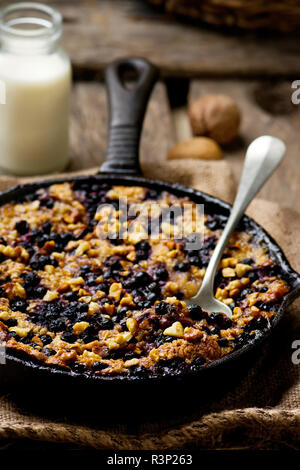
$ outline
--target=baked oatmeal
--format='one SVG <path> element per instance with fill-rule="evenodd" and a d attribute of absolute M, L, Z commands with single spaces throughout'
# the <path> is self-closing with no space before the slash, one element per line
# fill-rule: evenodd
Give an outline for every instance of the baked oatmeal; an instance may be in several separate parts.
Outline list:
<path fill-rule="evenodd" d="M 40 189 L 23 199 L 0 206 L 0 337 L 8 350 L 53 368 L 58 368 L 76 373 L 103 376 L 132 376 L 141 377 L 180 374 L 187 370 L 195 371 L 245 345 L 268 329 L 283 298 L 290 289 L 283 272 L 261 240 L 242 227 L 234 233 L 222 258 L 215 283 L 217 299 L 230 306 L 233 312 L 232 320 L 220 313 L 208 314 L 197 306 L 186 307 L 184 299 L 195 295 L 200 286 L 210 257 L 226 221 L 225 217 L 199 211 L 198 206 L 186 197 L 178 197 L 170 193 L 136 186 L 110 186 L 95 179 L 91 185 L 79 180 L 73 183 L 63 183 Z M 149 207 L 154 207 L 151 217 L 151 233 L 149 237 Z M 185 232 L 182 236 L 183 219 Z"/>

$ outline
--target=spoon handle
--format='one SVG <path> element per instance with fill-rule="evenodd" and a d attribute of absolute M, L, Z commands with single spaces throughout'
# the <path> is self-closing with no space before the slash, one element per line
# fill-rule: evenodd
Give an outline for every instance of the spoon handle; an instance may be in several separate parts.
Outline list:
<path fill-rule="evenodd" d="M 202 284 L 201 291 L 213 293 L 214 280 L 221 257 L 230 237 L 248 206 L 265 182 L 279 165 L 283 158 L 286 148 L 284 142 L 280 139 L 269 136 L 261 136 L 253 141 L 247 149 L 242 175 L 234 203 L 229 218 L 208 265 L 204 279 Z"/>

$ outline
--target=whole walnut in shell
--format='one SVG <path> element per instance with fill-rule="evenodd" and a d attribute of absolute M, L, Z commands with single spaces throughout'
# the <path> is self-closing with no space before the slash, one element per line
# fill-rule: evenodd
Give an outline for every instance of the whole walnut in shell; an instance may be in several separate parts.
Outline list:
<path fill-rule="evenodd" d="M 222 151 L 219 145 L 215 141 L 210 138 L 206 137 L 194 137 L 193 139 L 182 141 L 173 146 L 169 152 L 167 156 L 168 159 L 172 159 L 197 158 L 208 160 L 217 160 L 222 158 Z"/>
<path fill-rule="evenodd" d="M 191 104 L 189 108 L 189 115 L 192 128 L 194 135 L 201 136 L 209 136 L 220 144 L 228 144 L 237 136 L 241 119 L 241 114 L 237 105 L 231 97 L 220 94 L 207 94 Z"/>

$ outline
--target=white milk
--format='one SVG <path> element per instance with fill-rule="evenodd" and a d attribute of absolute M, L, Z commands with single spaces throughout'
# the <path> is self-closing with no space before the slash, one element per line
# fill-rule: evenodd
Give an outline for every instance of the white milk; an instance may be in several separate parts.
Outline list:
<path fill-rule="evenodd" d="M 33 18 L 23 17 L 17 24 L 10 22 L 8 27 L 2 29 L 0 23 L 0 31 L 2 42 L 2 49 L 0 53 L 0 79 L 2 83 L 2 96 L 4 89 L 5 104 L 0 104 L 0 167 L 6 171 L 19 175 L 30 175 L 54 172 L 64 169 L 68 162 L 68 142 L 69 108 L 71 81 L 71 68 L 69 58 L 57 45 L 61 30 L 61 19 L 58 13 L 47 7 L 42 6 L 46 11 L 51 13 L 52 22 L 47 20 L 47 26 L 36 29 L 22 29 L 24 24 L 28 25 Z M 36 9 L 41 7 L 39 3 L 30 9 L 36 13 Z M 19 4 L 15 4 L 13 8 L 14 13 Z"/>

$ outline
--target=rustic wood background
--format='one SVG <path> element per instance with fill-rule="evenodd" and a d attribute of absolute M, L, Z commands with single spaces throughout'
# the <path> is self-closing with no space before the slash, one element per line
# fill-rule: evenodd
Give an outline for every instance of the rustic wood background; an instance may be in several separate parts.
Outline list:
<path fill-rule="evenodd" d="M 262 190 L 261 196 L 296 208 L 300 193 L 299 137 L 300 125 L 300 106 L 291 105 L 292 81 L 300 78 L 300 35 L 262 34 L 222 31 L 204 26 L 199 28 L 166 16 L 142 0 L 45 0 L 62 12 L 64 20 L 63 46 L 70 55 L 73 63 L 74 77 L 71 130 L 71 151 L 72 159 L 69 170 L 77 170 L 99 165 L 105 156 L 107 129 L 107 109 L 105 91 L 102 81 L 104 65 L 117 57 L 132 55 L 143 56 L 154 62 L 161 69 L 161 81 L 157 84 L 149 104 L 142 138 L 141 159 L 163 160 L 169 148 L 176 142 L 191 136 L 187 112 L 188 102 L 208 92 L 226 93 L 236 99 L 242 109 L 243 119 L 240 136 L 234 144 L 225 149 L 225 158 L 231 164 L 236 178 L 240 175 L 246 145 L 254 138 L 263 134 L 273 134 L 284 139 L 287 144 L 288 152 L 284 163 Z M 0 0 L 0 7 L 11 2 Z"/>
<path fill-rule="evenodd" d="M 116 57 L 134 55 L 143 56 L 154 62 L 161 69 L 161 81 L 156 86 L 149 104 L 141 143 L 141 158 L 155 161 L 165 159 L 168 149 L 176 142 L 191 136 L 187 112 L 188 103 L 203 94 L 209 92 L 225 93 L 236 99 L 242 109 L 243 119 L 239 140 L 225 149 L 225 158 L 232 166 L 235 178 L 239 178 L 246 146 L 254 138 L 263 134 L 273 134 L 284 139 L 287 144 L 288 152 L 284 162 L 261 192 L 261 196 L 297 209 L 300 198 L 300 167 L 299 163 L 300 121 L 300 106 L 291 105 L 291 82 L 300 78 L 300 34 L 285 36 L 219 31 L 205 26 L 198 28 L 165 16 L 141 0 L 42 0 L 61 10 L 64 20 L 63 46 L 70 55 L 73 64 L 74 76 L 71 128 L 71 163 L 68 170 L 78 170 L 97 166 L 104 160 L 107 132 L 107 106 L 104 86 L 101 81 L 104 66 Z M 13 442 L 0 442 L 0 448 L 9 448 L 16 451 L 25 449 L 56 450 L 56 445 L 45 443 Z M 0 7 L 12 2 L 0 0 Z"/>

